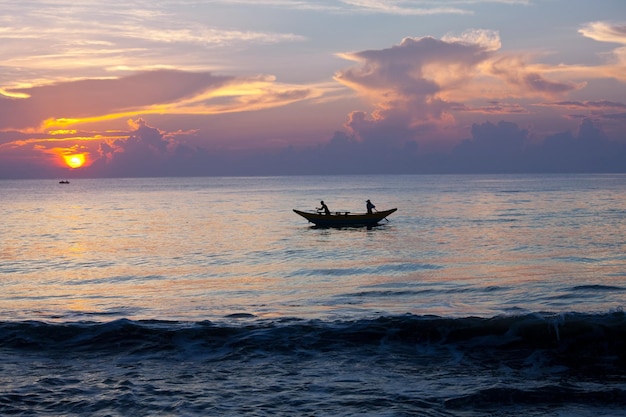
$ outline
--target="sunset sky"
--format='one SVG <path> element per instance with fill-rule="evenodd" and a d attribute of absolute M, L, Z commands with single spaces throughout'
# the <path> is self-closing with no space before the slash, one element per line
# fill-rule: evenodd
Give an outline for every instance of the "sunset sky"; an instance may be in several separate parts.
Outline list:
<path fill-rule="evenodd" d="M 116 0 L 48 0 L 0 1 L 0 178 L 55 178 L 180 175 L 253 175 L 351 173 L 505 172 L 626 172 L 626 2 L 622 0 Z"/>

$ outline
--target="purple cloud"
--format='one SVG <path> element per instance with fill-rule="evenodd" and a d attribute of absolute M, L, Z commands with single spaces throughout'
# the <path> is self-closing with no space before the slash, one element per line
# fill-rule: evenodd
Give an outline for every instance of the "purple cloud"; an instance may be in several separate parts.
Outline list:
<path fill-rule="evenodd" d="M 91 79 L 58 83 L 49 85 L 11 90 L 10 93 L 22 95 L 28 98 L 17 98 L 0 96 L 0 129 L 9 129 L 38 128 L 46 119 L 81 118 L 94 117 L 140 109 L 145 107 L 170 103 L 197 95 L 209 89 L 216 89 L 232 81 L 233 77 L 216 76 L 210 73 L 196 73 L 168 70 L 160 70 L 140 73 L 117 79 Z"/>

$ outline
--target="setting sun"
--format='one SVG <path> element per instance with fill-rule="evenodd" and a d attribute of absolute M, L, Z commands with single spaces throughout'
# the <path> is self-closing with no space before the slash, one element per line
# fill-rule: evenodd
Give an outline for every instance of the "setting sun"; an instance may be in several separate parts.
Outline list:
<path fill-rule="evenodd" d="M 72 168 L 78 168 L 85 164 L 85 155 L 83 154 L 75 154 L 73 155 L 64 155 L 63 157 L 67 165 Z"/>

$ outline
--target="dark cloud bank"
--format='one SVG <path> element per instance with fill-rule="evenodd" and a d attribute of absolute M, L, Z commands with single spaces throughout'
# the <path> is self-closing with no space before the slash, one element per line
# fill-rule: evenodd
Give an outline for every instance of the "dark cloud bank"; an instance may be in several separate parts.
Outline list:
<path fill-rule="evenodd" d="M 91 154 L 91 166 L 69 171 L 67 167 L 48 170 L 6 170 L 0 167 L 0 176 L 5 178 L 20 177 L 44 178 L 49 177 L 77 178 L 84 177 L 233 176 L 337 174 L 461 174 L 500 173 L 609 173 L 626 172 L 626 142 L 611 141 L 590 119 L 583 119 L 577 132 L 563 132 L 538 140 L 532 138 L 529 132 L 510 122 L 473 124 L 471 131 L 472 137 L 463 141 L 450 151 L 435 153 L 423 152 L 416 140 L 405 141 L 374 135 L 359 139 L 344 132 L 337 132 L 328 143 L 306 148 L 287 147 L 279 150 L 253 151 L 249 150 L 225 151 L 210 151 L 202 147 L 189 145 L 189 140 L 181 141 L 174 135 L 166 134 L 140 120 L 135 122 L 135 128 L 127 138 L 101 143 L 96 155 Z M 397 136 L 407 132 L 398 131 Z"/>
<path fill-rule="evenodd" d="M 97 177 L 243 175 L 369 174 L 490 173 L 591 173 L 626 172 L 626 143 L 609 140 L 600 128 L 589 119 L 583 119 L 577 133 L 565 132 L 547 137 L 540 141 L 531 140 L 529 132 L 510 122 L 473 124 L 471 138 L 464 141 L 448 152 L 434 153 L 422 153 L 417 142 L 392 140 L 373 137 L 359 140 L 348 134 L 338 131 L 328 143 L 304 149 L 291 147 L 272 151 L 211 151 L 179 142 L 140 121 L 136 130 L 127 139 L 101 145 L 99 158 L 80 174 Z"/>

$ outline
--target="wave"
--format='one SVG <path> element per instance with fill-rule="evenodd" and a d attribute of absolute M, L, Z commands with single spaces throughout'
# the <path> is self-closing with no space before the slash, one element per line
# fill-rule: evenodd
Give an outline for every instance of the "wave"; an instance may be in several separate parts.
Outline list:
<path fill-rule="evenodd" d="M 626 376 L 626 314 L 619 311 L 603 314 L 532 314 L 513 316 L 450 318 L 431 316 L 402 315 L 352 321 L 328 321 L 289 319 L 271 321 L 259 320 L 246 313 L 228 317 L 229 323 L 115 320 L 105 323 L 86 322 L 50 323 L 32 321 L 0 323 L 0 348 L 4 353 L 35 352 L 53 355 L 57 353 L 112 355 L 151 355 L 184 354 L 189 357 L 199 355 L 204 359 L 213 355 L 217 359 L 290 352 L 361 351 L 425 355 L 436 361 L 462 360 L 466 365 L 477 366 L 495 361 L 512 369 L 543 368 L 564 373 Z"/>
<path fill-rule="evenodd" d="M 626 288 L 618 286 L 593 284 L 595 285 L 581 285 L 572 287 L 571 291 L 597 291 L 599 292 L 604 291 L 611 292 L 622 291 L 626 291 Z"/>
<path fill-rule="evenodd" d="M 333 415 L 338 416 L 371 415 L 477 416 L 544 415 L 548 409 L 559 415 L 621 415 L 626 404 L 626 315 L 619 311 L 605 314 L 553 314 L 541 313 L 513 316 L 453 318 L 407 315 L 348 321 L 329 321 L 296 319 L 262 320 L 246 312 L 227 316 L 222 323 L 213 322 L 131 321 L 46 323 L 33 321 L 0 323 L 0 360 L 3 364 L 0 415 Z"/>
<path fill-rule="evenodd" d="M 514 404 L 518 406 L 527 405 L 546 404 L 550 405 L 571 403 L 588 404 L 626 404 L 626 391 L 619 389 L 611 388 L 592 390 L 586 392 L 557 385 L 548 384 L 534 389 L 521 389 L 508 387 L 488 388 L 463 396 L 445 401 L 446 407 L 453 409 L 470 408 L 489 408 L 495 405 L 505 406 Z M 569 413 L 566 415 L 577 415 L 580 413 Z M 606 415 L 616 415 L 612 413 Z"/>
<path fill-rule="evenodd" d="M 364 275 L 387 274 L 387 275 L 396 274 L 404 274 L 414 272 L 433 270 L 443 269 L 443 266 L 431 264 L 410 263 L 406 263 L 392 264 L 387 264 L 370 267 L 338 268 L 324 268 L 300 269 L 293 272 L 290 276 L 341 276 Z"/>

